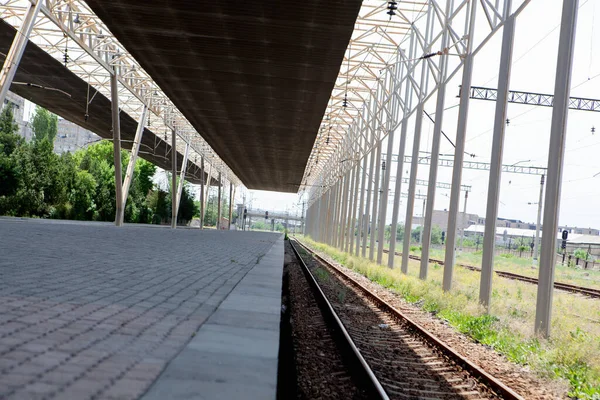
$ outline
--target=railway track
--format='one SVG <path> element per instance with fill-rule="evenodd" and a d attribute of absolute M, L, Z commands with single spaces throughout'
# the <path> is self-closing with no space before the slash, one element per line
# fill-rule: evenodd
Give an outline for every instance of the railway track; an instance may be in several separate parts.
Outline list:
<path fill-rule="evenodd" d="M 368 369 L 368 374 L 373 385 L 378 391 L 380 398 L 399 399 L 410 398 L 447 399 L 524 399 L 520 395 L 448 346 L 432 335 L 408 316 L 393 307 L 335 266 L 322 258 L 297 240 L 292 247 L 307 274 L 318 288 L 318 292 L 329 299 L 327 303 L 331 313 L 336 314 L 335 318 L 342 327 L 348 341 L 352 342 L 353 351 L 359 355 L 363 366 Z M 302 256 L 297 249 L 298 245 L 306 253 Z"/>
<path fill-rule="evenodd" d="M 600 289 L 597 289 L 558 282 L 554 282 L 554 287 L 557 289 L 580 294 L 594 298 L 600 298 Z M 530 283 L 538 285 L 538 279 L 510 272 L 495 270 L 495 274 L 501 277 Z M 469 265 L 457 263 L 458 266 L 474 271 L 480 272 L 481 268 Z M 430 258 L 429 261 L 440 265 L 444 265 L 444 261 L 442 260 Z M 414 260 L 421 261 L 420 257 L 413 255 L 409 255 L 409 258 Z M 402 256 L 402 253 L 395 252 L 395 256 Z M 384 253 L 389 253 L 389 250 L 383 249 Z"/>

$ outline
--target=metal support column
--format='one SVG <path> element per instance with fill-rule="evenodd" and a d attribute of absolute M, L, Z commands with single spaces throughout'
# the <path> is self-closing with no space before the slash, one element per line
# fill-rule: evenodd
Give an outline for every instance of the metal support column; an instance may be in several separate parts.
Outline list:
<path fill-rule="evenodd" d="M 461 233 L 460 250 L 462 253 L 463 248 L 465 232 L 465 228 L 466 229 L 468 224 L 467 211 L 468 191 L 467 189 L 465 192 L 464 206 L 463 213 L 463 221 Z"/>
<path fill-rule="evenodd" d="M 171 175 L 172 173 L 171 181 L 171 206 L 172 210 L 171 221 L 171 227 L 175 230 L 177 223 L 177 160 L 177 153 L 176 138 L 176 134 L 175 130 L 171 130 L 171 154 L 172 158 L 171 160 L 172 164 L 172 168 Z"/>
<path fill-rule="evenodd" d="M 183 188 L 185 180 L 185 176 L 187 167 L 187 163 L 189 154 L 190 144 L 186 142 L 186 149 L 185 147 L 184 157 L 182 161 L 182 165 L 180 173 L 180 176 L 177 188 L 177 192 L 176 205 L 175 209 L 176 211 L 176 215 L 178 215 L 178 212 L 182 195 Z"/>
<path fill-rule="evenodd" d="M 400 135 L 400 140 L 398 152 L 398 158 L 396 174 L 396 179 L 394 191 L 394 200 L 392 212 L 392 217 L 390 233 L 390 240 L 388 258 L 388 267 L 393 269 L 394 265 L 396 248 L 400 200 L 404 157 L 406 149 L 406 142 L 408 126 L 408 113 L 412 104 L 412 86 L 408 82 L 405 89 L 403 117 Z M 411 37 L 409 57 L 414 57 L 414 36 Z M 411 73 L 407 65 L 407 74 Z M 408 239 L 410 242 L 410 232 L 408 232 Z M 405 231 L 404 241 L 407 237 Z"/>
<path fill-rule="evenodd" d="M 356 221 L 356 212 L 358 199 L 359 169 L 359 165 L 357 160 L 353 170 L 352 195 L 352 199 L 350 216 L 349 221 L 349 228 L 348 232 L 349 238 L 349 245 L 347 251 L 352 254 L 354 251 L 355 231 Z"/>
<path fill-rule="evenodd" d="M 408 271 L 408 266 L 413 215 L 416 196 L 416 189 L 418 166 L 422 124 L 424 109 L 425 94 L 427 90 L 428 82 L 427 66 L 425 62 L 421 62 L 421 76 L 418 97 L 418 102 L 415 114 L 415 129 L 413 139 L 413 143 L 410 174 L 405 221 L 405 233 L 403 245 L 401 271 L 406 274 Z M 431 2 L 429 2 L 427 13 L 427 27 L 430 27 L 426 31 L 426 42 L 430 41 L 432 34 L 432 23 L 433 15 Z"/>
<path fill-rule="evenodd" d="M 343 245 L 343 249 L 345 252 L 349 252 L 350 240 L 350 228 L 352 217 L 352 211 L 354 195 L 354 168 L 351 168 L 348 173 L 349 181 L 348 200 L 346 214 L 346 223 L 344 228 L 344 232 L 345 237 Z"/>
<path fill-rule="evenodd" d="M 218 203 L 217 226 L 217 230 L 220 230 L 221 228 L 222 206 L 222 176 L 220 171 L 219 170 L 218 179 Z"/>
<path fill-rule="evenodd" d="M 541 175 L 540 187 L 540 191 L 538 203 L 538 210 L 536 224 L 536 229 L 534 247 L 534 252 L 533 256 L 534 264 L 538 265 L 539 245 L 539 237 L 541 224 L 541 220 L 543 201 L 543 193 L 545 180 L 545 176 Z"/>
<path fill-rule="evenodd" d="M 554 101 L 550 139 L 547 180 L 545 197 L 542 244 L 542 251 L 540 261 L 538 291 L 536 309 L 535 332 L 547 338 L 550 332 L 556 250 L 555 252 L 560 200 L 562 173 L 564 157 L 568 108 L 573 59 L 577 15 L 579 0 L 564 0 L 563 4 L 555 85 Z"/>
<path fill-rule="evenodd" d="M 380 174 L 381 162 L 381 152 L 382 144 L 380 140 L 377 145 L 376 151 L 375 170 L 374 184 L 373 191 L 373 202 L 371 215 L 370 238 L 369 259 L 372 260 L 374 259 L 375 244 L 377 224 L 378 209 L 379 187 Z M 379 245 L 382 246 L 381 242 Z"/>
<path fill-rule="evenodd" d="M 123 184 L 123 195 L 121 212 L 118 216 L 120 223 L 116 225 L 122 225 L 124 222 L 124 212 L 126 205 L 129 191 L 133 176 L 141 141 L 146 122 L 146 117 L 148 106 L 144 105 L 137 127 L 126 172 Z"/>
<path fill-rule="evenodd" d="M 16 33 L 1 70 L 0 71 L 0 105 L 3 105 L 5 98 L 14 78 L 16 72 L 18 68 L 23 54 L 26 47 L 37 16 L 42 5 L 42 0 L 34 0 L 29 3 L 29 7 L 27 11 L 22 25 Z"/>
<path fill-rule="evenodd" d="M 364 250 L 366 243 L 364 237 L 365 233 L 364 228 L 364 222 L 366 217 L 365 206 L 365 196 L 368 196 L 366 188 L 367 172 L 368 158 L 368 154 L 363 157 L 361 180 L 360 189 L 360 198 L 358 210 L 358 220 L 356 241 L 356 245 L 355 254 L 358 258 L 359 255 L 365 256 Z"/>
<path fill-rule="evenodd" d="M 228 229 L 231 229 L 232 218 L 233 214 L 233 186 L 232 182 L 230 182 L 229 199 L 229 210 L 228 217 L 229 219 L 228 226 L 229 224 Z"/>
<path fill-rule="evenodd" d="M 471 86 L 474 57 L 472 53 L 473 45 L 473 39 L 477 6 L 477 0 L 467 4 L 467 7 L 471 7 L 470 14 L 469 31 L 464 33 L 468 34 L 468 38 L 465 61 L 464 61 L 457 130 L 455 142 L 454 163 L 452 174 L 452 181 L 446 237 L 444 270 L 443 279 L 443 291 L 450 291 L 452 287 L 452 283 L 455 258 L 457 235 L 457 225 L 458 219 L 463 165 L 470 98 L 469 94 Z"/>
<path fill-rule="evenodd" d="M 377 248 L 377 264 L 382 264 L 383 250 L 385 238 L 385 225 L 387 213 L 387 209 L 391 164 L 393 147 L 394 131 L 390 131 L 388 135 L 388 142 L 386 160 L 386 165 L 382 164 L 383 172 L 383 183 L 381 193 L 377 238 L 379 244 Z"/>
<path fill-rule="evenodd" d="M 205 177 L 205 173 L 204 158 L 205 157 L 201 156 L 201 173 L 200 194 L 200 229 L 204 229 L 204 195 Z"/>
<path fill-rule="evenodd" d="M 503 146 L 504 142 L 506 114 L 512 59 L 515 25 L 515 17 L 510 15 L 511 0 L 506 0 L 504 14 L 507 19 L 503 29 L 502 45 L 498 85 L 491 156 L 490 173 L 483 244 L 482 267 L 479 299 L 481 304 L 488 308 L 491 300 L 495 239 L 500 189 Z"/>
<path fill-rule="evenodd" d="M 344 244 L 346 236 L 346 230 L 347 212 L 348 204 L 349 182 L 349 173 L 348 171 L 344 177 L 343 176 L 342 192 L 340 196 L 341 201 L 340 210 L 340 219 L 339 236 L 337 246 L 340 250 L 344 250 Z"/>
<path fill-rule="evenodd" d="M 120 124 L 120 115 L 118 89 L 116 73 L 112 73 L 110 78 L 111 86 L 112 124 L 113 134 L 113 151 L 114 159 L 116 206 L 115 226 L 121 226 L 122 224 L 120 217 L 124 212 L 123 207 L 122 173 L 121 158 L 121 147 Z"/>
<path fill-rule="evenodd" d="M 403 245 L 401 271 L 406 274 L 408 271 L 408 263 L 410 251 L 410 245 L 414 208 L 416 197 L 416 189 L 418 166 L 418 162 L 422 125 L 424 106 L 423 100 L 420 98 L 416 111 L 415 129 L 413 139 L 413 143 L 410 172 L 406 214 L 405 219 L 405 233 L 403 241 Z"/>

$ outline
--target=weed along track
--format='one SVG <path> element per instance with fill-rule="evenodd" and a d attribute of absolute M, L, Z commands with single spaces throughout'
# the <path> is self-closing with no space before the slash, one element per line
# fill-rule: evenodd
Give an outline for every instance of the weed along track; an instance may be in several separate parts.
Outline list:
<path fill-rule="evenodd" d="M 566 283 L 554 282 L 554 288 L 573 293 L 581 294 L 593 298 L 600 298 L 600 290 L 592 288 L 579 286 Z M 494 273 L 499 276 L 505 278 L 529 283 L 537 285 L 538 283 L 538 279 L 506 271 L 494 270 Z M 457 266 L 468 269 L 473 271 L 480 272 L 481 268 L 475 266 L 457 263 L 456 264 Z M 429 263 L 435 263 L 443 266 L 445 261 L 436 259 L 430 258 Z M 420 256 L 409 255 L 409 258 L 417 261 L 421 260 Z M 402 256 L 401 252 L 395 252 L 395 256 Z M 389 254 L 389 250 L 385 249 L 382 252 Z"/>
<path fill-rule="evenodd" d="M 356 345 L 360 352 L 391 399 L 421 398 L 434 399 L 524 399 L 514 391 L 431 335 L 421 327 L 333 265 L 304 247 L 306 255 L 302 257 Z"/>

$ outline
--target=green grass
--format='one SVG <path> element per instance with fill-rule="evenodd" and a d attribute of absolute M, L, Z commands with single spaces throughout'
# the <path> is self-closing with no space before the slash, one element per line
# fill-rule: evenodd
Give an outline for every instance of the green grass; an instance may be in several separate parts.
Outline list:
<path fill-rule="evenodd" d="M 569 388 L 569 396 L 579 399 L 600 399 L 600 301 L 561 292 L 554 293 L 551 339 L 538 338 L 533 331 L 537 286 L 525 283 L 494 277 L 491 308 L 488 315 L 478 302 L 480 273 L 456 267 L 454 274 L 453 290 L 447 294 L 441 288 L 444 267 L 431 264 L 427 281 L 418 279 L 418 262 L 410 260 L 408 276 L 395 269 L 390 269 L 305 238 L 306 243 L 315 249 L 326 254 L 338 262 L 399 295 L 409 302 L 418 304 L 425 310 L 446 321 L 457 330 L 505 355 L 512 362 L 525 366 L 543 377 L 566 383 Z M 512 268 L 531 269 L 531 260 L 496 257 L 496 268 L 509 271 L 507 262 L 513 262 Z M 477 258 L 476 254 L 464 253 L 466 257 Z M 432 254 L 432 258 L 443 258 L 443 254 Z M 396 256 L 396 265 L 400 265 L 400 258 Z M 383 264 L 388 263 L 384 256 Z"/>

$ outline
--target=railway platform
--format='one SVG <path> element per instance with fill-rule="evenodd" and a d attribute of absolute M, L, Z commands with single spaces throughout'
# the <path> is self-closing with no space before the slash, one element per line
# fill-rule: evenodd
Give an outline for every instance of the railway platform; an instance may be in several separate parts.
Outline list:
<path fill-rule="evenodd" d="M 37 398 L 152 399 L 275 398 L 276 391 L 283 256 L 283 237 L 273 233 L 179 229 L 132 225 L 120 229 L 108 224 L 1 218 L 0 224 L 0 398 L 12 399 Z"/>

